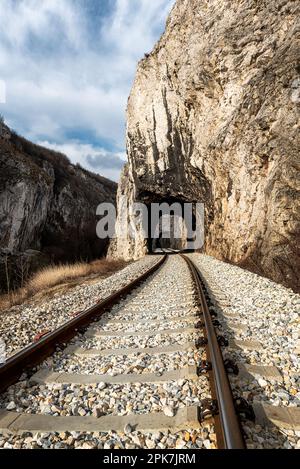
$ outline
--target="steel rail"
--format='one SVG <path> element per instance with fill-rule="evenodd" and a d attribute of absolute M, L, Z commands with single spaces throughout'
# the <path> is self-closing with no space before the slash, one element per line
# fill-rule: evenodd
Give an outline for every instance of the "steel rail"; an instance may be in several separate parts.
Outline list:
<path fill-rule="evenodd" d="M 218 442 L 218 446 L 228 449 L 245 449 L 245 444 L 239 420 L 235 410 L 234 402 L 230 384 L 224 365 L 223 358 L 217 338 L 209 309 L 207 304 L 202 286 L 202 280 L 200 272 L 191 259 L 181 253 L 181 257 L 185 259 L 189 267 L 195 282 L 196 287 L 198 291 L 205 327 L 205 334 L 208 341 L 207 345 L 209 360 L 211 361 L 212 369 L 213 388 L 218 404 L 219 418 L 222 435 Z"/>
<path fill-rule="evenodd" d="M 90 308 L 80 313 L 73 319 L 69 320 L 53 331 L 49 333 L 36 342 L 29 345 L 8 359 L 5 363 L 0 365 L 0 392 L 2 392 L 17 381 L 23 372 L 42 362 L 46 358 L 50 356 L 56 349 L 59 344 L 64 344 L 76 335 L 80 330 L 85 328 L 94 320 L 99 317 L 109 308 L 118 302 L 122 297 L 127 295 L 163 265 L 167 257 L 165 254 L 157 263 L 136 279 L 120 289 Z"/>

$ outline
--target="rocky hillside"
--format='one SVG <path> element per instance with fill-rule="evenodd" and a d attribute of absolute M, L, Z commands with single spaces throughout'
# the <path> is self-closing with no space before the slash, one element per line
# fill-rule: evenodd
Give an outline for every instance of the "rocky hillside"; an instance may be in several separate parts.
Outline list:
<path fill-rule="evenodd" d="M 129 166 L 125 168 L 119 188 L 119 218 L 126 209 L 124 196 L 128 197 L 129 208 L 135 200 L 149 202 L 157 200 L 201 201 L 205 202 L 206 222 L 205 252 L 214 256 L 247 267 L 286 285 L 299 289 L 299 235 L 300 231 L 299 166 L 300 43 L 299 2 L 288 0 L 177 0 L 168 20 L 165 33 L 152 52 L 139 63 L 135 81 L 128 103 L 128 118 L 127 141 Z M 112 245 L 110 254 L 126 258 L 141 257 L 147 250 L 147 245 L 139 234 L 135 239 L 121 239 Z"/>
<path fill-rule="evenodd" d="M 6 273 L 6 264 L 8 263 L 11 287 L 19 283 L 21 278 L 29 271 L 50 262 L 89 260 L 105 254 L 108 242 L 96 238 L 96 206 L 102 202 L 115 202 L 117 185 L 111 181 L 71 164 L 66 156 L 35 145 L 14 133 L 5 124 L 0 124 L 0 283 L 3 291 L 7 288 Z"/>

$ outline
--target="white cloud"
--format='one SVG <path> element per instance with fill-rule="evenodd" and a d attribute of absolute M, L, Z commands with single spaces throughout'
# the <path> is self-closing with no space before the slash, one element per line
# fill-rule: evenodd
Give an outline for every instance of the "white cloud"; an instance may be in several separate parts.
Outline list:
<path fill-rule="evenodd" d="M 67 39 L 75 45 L 79 46 L 80 36 L 80 29 L 78 30 L 80 23 L 80 18 L 79 11 L 73 8 L 72 2 L 65 0 L 2 0 L 0 8 L 3 30 L 7 42 L 16 48 L 22 49 L 25 42 L 30 34 L 34 34 L 38 37 L 48 38 L 49 40 L 53 39 L 53 34 L 55 34 L 58 21 L 60 24 L 60 29 L 64 31 Z"/>
<path fill-rule="evenodd" d="M 6 85 L 5 81 L 1 80 L 0 81 L 0 103 L 5 104 L 6 102 Z"/>
<path fill-rule="evenodd" d="M 90 170 L 94 172 L 99 169 L 99 173 L 117 182 L 121 167 L 121 161 L 124 165 L 126 161 L 126 152 L 109 152 L 102 148 L 88 144 L 84 144 L 73 141 L 61 144 L 52 143 L 46 140 L 36 142 L 40 145 L 62 153 L 68 156 L 74 164 L 78 163 Z"/>
<path fill-rule="evenodd" d="M 92 138 L 91 144 L 94 149 L 108 142 L 110 149 L 114 148 L 115 152 L 123 151 L 125 144 L 125 109 L 137 62 L 144 54 L 152 49 L 174 0 L 114 0 L 114 9 L 107 16 L 103 16 L 103 6 L 107 0 L 89 0 L 88 4 L 83 0 L 0 0 L 0 78 L 6 82 L 7 94 L 7 103 L 0 106 L 0 113 L 4 114 L 9 124 L 22 134 L 35 141 L 44 140 L 62 145 L 66 145 L 68 133 L 72 131 L 86 132 Z M 87 5 L 101 11 L 99 15 L 89 16 Z M 76 154 L 73 140 L 71 158 Z M 81 156 L 81 164 L 87 164 Z"/>

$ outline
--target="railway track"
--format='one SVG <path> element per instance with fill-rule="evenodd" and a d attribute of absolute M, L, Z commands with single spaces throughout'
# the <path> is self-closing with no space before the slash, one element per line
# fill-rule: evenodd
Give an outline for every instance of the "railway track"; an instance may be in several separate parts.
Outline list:
<path fill-rule="evenodd" d="M 216 321 L 207 304 L 199 271 L 189 257 L 181 255 L 163 255 L 151 269 L 130 284 L 76 317 L 12 357 L 0 367 L 1 396 L 0 429 L 2 434 L 11 434 L 6 447 L 39 447 L 128 448 L 168 449 L 173 448 L 245 448 L 244 442 L 221 352 L 222 340 L 214 328 Z"/>

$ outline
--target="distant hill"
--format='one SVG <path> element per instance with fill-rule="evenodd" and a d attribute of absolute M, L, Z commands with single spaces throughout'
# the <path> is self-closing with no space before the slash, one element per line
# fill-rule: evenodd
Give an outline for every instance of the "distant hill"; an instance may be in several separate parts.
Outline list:
<path fill-rule="evenodd" d="M 115 203 L 117 184 L 101 176 L 88 171 L 77 165 L 73 165 L 65 155 L 34 144 L 9 129 L 4 123 L 0 121 L 0 288 L 5 291 L 7 268 L 9 268 L 12 283 L 17 286 L 23 270 L 34 270 L 44 264 L 82 260 L 89 260 L 100 257 L 106 253 L 107 242 L 96 237 L 96 208 L 102 201 Z"/>

